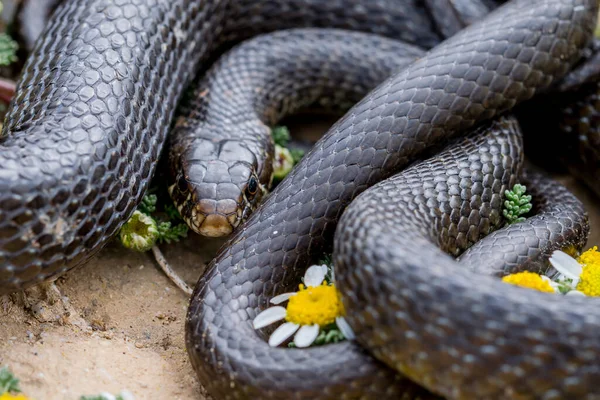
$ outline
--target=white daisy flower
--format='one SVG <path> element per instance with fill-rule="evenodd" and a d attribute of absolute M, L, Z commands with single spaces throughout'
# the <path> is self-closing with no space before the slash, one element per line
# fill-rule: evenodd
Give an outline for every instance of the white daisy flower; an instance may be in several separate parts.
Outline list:
<path fill-rule="evenodd" d="M 573 287 L 576 287 L 578 283 L 583 269 L 581 264 L 576 260 L 567 254 L 559 250 L 555 250 L 552 254 L 549 260 L 553 267 L 564 277 L 572 280 Z"/>
<path fill-rule="evenodd" d="M 553 267 L 559 272 L 560 276 L 557 280 L 559 284 L 563 286 L 561 292 L 568 295 L 597 297 L 600 296 L 600 254 L 597 245 L 583 252 L 576 260 L 562 251 L 555 251 L 549 259 Z"/>
<path fill-rule="evenodd" d="M 555 250 L 552 254 L 549 261 L 559 274 L 551 284 L 558 293 L 563 293 L 570 296 L 586 296 L 584 293 L 576 289 L 583 271 L 583 267 L 577 260 L 565 253 L 559 250 Z"/>
<path fill-rule="evenodd" d="M 325 277 L 329 268 L 324 264 L 310 266 L 306 271 L 303 279 L 304 283 L 299 285 L 299 291 L 280 294 L 272 298 L 271 303 L 276 305 L 268 308 L 257 315 L 253 321 L 254 329 L 260 329 L 285 318 L 286 322 L 279 326 L 271 335 L 268 342 L 270 346 L 274 347 L 278 346 L 294 335 L 294 343 L 297 347 L 302 348 L 310 346 L 318 337 L 321 329 L 335 322 L 338 328 L 347 340 L 354 339 L 354 333 L 344 318 L 345 312 L 341 301 L 339 292 L 336 288 L 334 282 L 327 284 Z M 288 300 L 287 308 L 278 305 Z"/>

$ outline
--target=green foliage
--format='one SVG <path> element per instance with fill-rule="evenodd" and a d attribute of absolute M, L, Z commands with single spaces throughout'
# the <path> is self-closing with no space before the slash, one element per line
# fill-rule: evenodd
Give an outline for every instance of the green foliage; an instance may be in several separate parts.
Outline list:
<path fill-rule="evenodd" d="M 157 196 L 154 194 L 149 194 L 144 196 L 141 203 L 139 204 L 138 209 L 141 212 L 148 215 L 156 211 Z"/>
<path fill-rule="evenodd" d="M 154 245 L 159 237 L 159 232 L 155 219 L 148 215 L 138 210 L 136 210 L 127 222 L 122 227 L 119 233 L 119 237 L 121 242 L 124 247 L 131 249 L 135 251 L 144 252 L 150 250 Z"/>
<path fill-rule="evenodd" d="M 5 33 L 0 33 L 0 66 L 5 66 L 10 64 L 17 60 L 16 53 L 18 49 L 18 44 L 10 36 Z"/>
<path fill-rule="evenodd" d="M 298 163 L 301 160 L 305 153 L 305 151 L 301 149 L 291 149 L 289 150 L 293 160 L 294 165 Z"/>
<path fill-rule="evenodd" d="M 342 341 L 346 339 L 335 323 L 333 323 L 323 328 L 311 346 L 319 346 Z M 288 344 L 289 349 L 297 347 L 293 341 Z"/>
<path fill-rule="evenodd" d="M 279 127 L 274 127 L 271 132 L 275 144 L 284 147 L 286 147 L 289 142 L 291 138 L 290 132 L 289 131 L 287 127 L 283 126 L 277 126 Z"/>
<path fill-rule="evenodd" d="M 330 269 L 333 267 L 333 263 L 332 254 L 325 254 L 318 260 L 317 264 L 323 264 L 327 265 Z"/>
<path fill-rule="evenodd" d="M 276 148 L 276 152 L 274 162 L 274 171 L 275 169 L 274 180 L 276 184 L 283 179 L 290 172 L 292 167 L 300 161 L 306 152 L 301 149 L 293 149 L 287 148 L 291 139 L 291 136 L 288 128 L 284 126 L 279 126 L 272 129 L 272 135 Z"/>
<path fill-rule="evenodd" d="M 336 343 L 345 340 L 345 337 L 341 331 L 336 327 L 326 330 L 325 329 L 320 332 L 313 345 L 322 345 L 332 343 Z"/>
<path fill-rule="evenodd" d="M 19 380 L 11 373 L 7 366 L 0 368 L 0 395 L 9 392 L 17 393 L 21 392 L 19 385 Z"/>
<path fill-rule="evenodd" d="M 121 229 L 119 235 L 122 244 L 126 247 L 136 251 L 144 252 L 150 250 L 156 242 L 165 243 L 177 242 L 181 239 L 187 237 L 188 228 L 185 223 L 176 223 L 182 220 L 180 215 L 176 208 L 171 204 L 167 205 L 164 210 L 168 217 L 169 221 L 159 221 L 153 214 L 158 210 L 157 203 L 158 197 L 154 194 L 146 194 L 142 200 L 136 211 L 133 215 Z"/>
<path fill-rule="evenodd" d="M 158 226 L 158 241 L 161 243 L 165 242 L 169 244 L 172 242 L 177 242 L 181 239 L 187 237 L 188 227 L 185 223 L 181 223 L 174 226 L 172 226 L 172 222 L 168 221 L 166 222 L 161 222 Z"/>
<path fill-rule="evenodd" d="M 525 221 L 525 218 L 521 216 L 531 211 L 532 206 L 531 201 L 532 197 L 530 195 L 526 195 L 526 186 L 516 184 L 511 191 L 507 190 L 506 189 L 505 194 L 506 199 L 504 205 L 503 214 L 509 224 L 513 224 L 519 222 Z"/>
<path fill-rule="evenodd" d="M 164 209 L 164 210 L 168 217 L 170 221 L 181 221 L 183 220 L 179 212 L 176 207 L 172 204 L 167 204 Z"/>

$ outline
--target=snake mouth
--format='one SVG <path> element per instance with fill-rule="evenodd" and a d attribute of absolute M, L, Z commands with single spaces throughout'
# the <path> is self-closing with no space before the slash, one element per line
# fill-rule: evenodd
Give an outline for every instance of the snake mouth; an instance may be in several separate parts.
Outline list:
<path fill-rule="evenodd" d="M 237 226 L 241 223 L 248 211 L 248 206 L 244 197 L 240 196 L 239 202 L 231 198 L 222 198 L 217 200 L 213 198 L 203 198 L 197 200 L 199 196 L 189 191 L 183 192 L 175 185 L 171 185 L 168 189 L 171 196 L 182 218 L 191 230 L 201 235 L 208 237 L 223 237 L 231 234 Z M 242 203 L 241 207 L 238 203 Z M 209 192 L 208 195 L 213 194 Z"/>
<path fill-rule="evenodd" d="M 199 234 L 210 237 L 221 237 L 229 235 L 233 232 L 234 227 L 229 218 L 223 215 L 215 214 L 197 217 L 193 223 L 194 229 Z"/>
<path fill-rule="evenodd" d="M 210 200 L 202 200 L 195 205 L 188 225 L 197 233 L 209 237 L 222 237 L 231 234 L 235 228 L 240 224 L 241 216 L 237 203 L 235 201 L 227 199 L 218 201 Z"/>

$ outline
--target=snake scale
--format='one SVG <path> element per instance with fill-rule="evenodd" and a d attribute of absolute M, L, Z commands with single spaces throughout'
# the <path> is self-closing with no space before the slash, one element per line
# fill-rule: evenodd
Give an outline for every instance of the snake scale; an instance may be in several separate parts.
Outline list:
<path fill-rule="evenodd" d="M 593 333 L 600 323 L 590 299 L 562 299 L 503 285 L 487 274 L 521 267 L 560 245 L 583 246 L 588 225 L 580 203 L 559 186 L 533 173 L 523 178 L 537 187 L 539 217 L 488 235 L 459 258 L 466 268 L 482 266 L 473 258 L 488 251 L 491 258 L 508 239 L 523 234 L 525 246 L 512 248 L 518 260 L 495 260 L 483 274 L 468 273 L 437 247 L 457 255 L 500 224 L 498 198 L 521 174 L 519 127 L 510 115 L 485 123 L 554 84 L 576 64 L 592 37 L 598 6 L 594 0 L 514 0 L 448 39 L 373 90 L 340 120 L 229 240 L 195 288 L 186 323 L 186 339 L 189 355 L 203 385 L 217 398 L 434 398 L 392 368 L 434 392 L 450 398 L 597 398 L 600 369 L 594 362 L 600 346 Z M 374 32 L 430 48 L 441 40 L 419 2 L 374 1 L 348 8 L 348 1 L 236 1 L 70 0 L 59 7 L 25 67 L 2 134 L 0 159 L 0 293 L 10 292 L 56 276 L 86 261 L 106 243 L 133 211 L 147 187 L 180 97 L 197 69 L 231 44 L 259 33 L 292 27 L 323 26 Z M 336 226 L 335 258 L 345 305 L 359 340 L 309 350 L 272 349 L 253 331 L 249 322 L 272 296 L 295 286 L 305 267 L 329 248 Z M 472 135 L 454 141 L 445 151 L 385 181 L 448 140 L 483 123 Z M 448 242 L 450 227 L 460 234 Z M 452 218 L 453 210 L 469 211 Z M 539 250 L 528 259 L 530 247 Z M 400 200 L 406 207 L 389 206 Z M 358 196 L 342 217 L 345 207 Z"/>

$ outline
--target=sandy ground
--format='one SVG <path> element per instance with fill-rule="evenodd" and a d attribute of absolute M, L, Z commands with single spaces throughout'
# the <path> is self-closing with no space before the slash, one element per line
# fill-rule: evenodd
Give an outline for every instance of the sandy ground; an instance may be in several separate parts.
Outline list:
<path fill-rule="evenodd" d="M 73 315 L 66 315 L 61 304 L 58 314 L 64 317 L 58 321 L 40 322 L 54 307 L 42 302 L 42 306 L 26 311 L 18 299 L 5 310 L 0 310 L 0 365 L 8 365 L 21 380 L 23 392 L 36 399 L 78 399 L 80 395 L 106 391 L 115 393 L 127 388 L 138 399 L 205 399 L 187 357 L 183 337 L 183 327 L 188 298 L 166 278 L 158 268 L 150 253 L 141 254 L 126 250 L 115 242 L 103 250 L 98 256 L 85 266 L 69 273 L 56 282 L 63 295 L 68 297 Z M 193 285 L 222 242 L 191 236 L 182 243 L 163 247 L 166 256 L 187 283 Z"/>
<path fill-rule="evenodd" d="M 34 399 L 59 399 L 74 400 L 83 394 L 94 394 L 104 391 L 115 393 L 125 389 L 133 393 L 137 399 L 206 399 L 206 395 L 196 379 L 187 357 L 183 336 L 183 328 L 188 298 L 166 278 L 158 268 L 150 252 L 142 254 L 126 250 L 115 241 L 84 267 L 68 273 L 56 282 L 61 293 L 68 298 L 69 309 L 65 310 L 60 303 L 52 306 L 42 301 L 27 312 L 18 296 L 12 296 L 13 301 L 0 308 L 0 365 L 8 365 L 21 380 L 24 392 Z M 222 240 L 209 240 L 190 233 L 189 238 L 180 243 L 162 247 L 168 260 L 189 285 L 193 285 L 222 243 Z M 568 177 L 560 178 L 586 204 L 590 214 L 592 230 L 589 245 L 600 244 L 600 208 L 595 197 Z M 323 131 L 328 123 L 322 123 L 309 132 Z M 306 127 L 295 127 L 295 131 L 306 137 Z M 52 314 L 63 314 L 60 320 L 53 320 Z M 36 301 L 36 292 L 30 298 Z"/>

